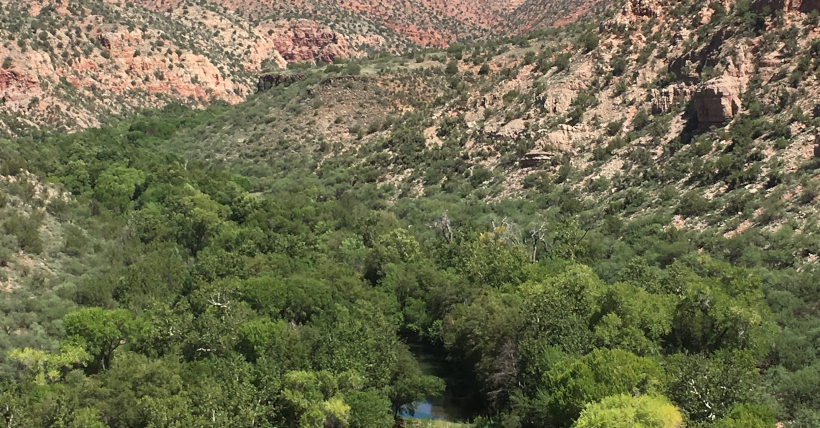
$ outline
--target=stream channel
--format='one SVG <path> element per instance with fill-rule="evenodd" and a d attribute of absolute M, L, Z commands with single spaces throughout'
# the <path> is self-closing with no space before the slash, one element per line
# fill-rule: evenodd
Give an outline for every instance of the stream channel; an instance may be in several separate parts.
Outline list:
<path fill-rule="evenodd" d="M 475 398 L 470 391 L 474 389 L 459 380 L 464 378 L 458 375 L 460 370 L 451 363 L 447 361 L 445 355 L 429 346 L 416 344 L 410 344 L 410 349 L 416 358 L 424 374 L 436 376 L 444 380 L 447 386 L 444 394 L 440 397 L 421 402 L 415 404 L 415 412 L 412 416 L 407 410 L 400 413 L 402 417 L 440 420 L 452 422 L 468 422 L 471 418 L 473 412 L 469 410 Z"/>

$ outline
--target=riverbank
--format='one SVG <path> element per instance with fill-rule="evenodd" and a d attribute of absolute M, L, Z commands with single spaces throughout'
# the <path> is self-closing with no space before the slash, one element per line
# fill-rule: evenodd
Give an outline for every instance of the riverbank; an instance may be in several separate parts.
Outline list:
<path fill-rule="evenodd" d="M 430 420 L 453 423 L 453 427 L 470 425 L 463 425 L 470 421 L 475 414 L 475 409 L 473 405 L 475 401 L 474 391 L 476 386 L 464 383 L 465 375 L 460 372 L 461 368 L 453 366 L 446 359 L 446 354 L 441 350 L 425 344 L 413 343 L 409 345 L 411 352 L 415 355 L 421 370 L 424 374 L 436 376 L 444 380 L 447 386 L 442 396 L 432 397 L 427 401 L 416 403 L 414 415 L 404 413 L 400 415 L 411 420 Z"/>
<path fill-rule="evenodd" d="M 404 428 L 469 428 L 473 425 L 462 423 L 452 422 L 441 420 L 421 419 L 405 418 Z"/>

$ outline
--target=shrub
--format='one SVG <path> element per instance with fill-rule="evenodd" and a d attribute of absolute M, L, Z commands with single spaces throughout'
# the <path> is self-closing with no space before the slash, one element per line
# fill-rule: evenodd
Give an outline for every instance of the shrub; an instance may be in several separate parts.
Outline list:
<path fill-rule="evenodd" d="M 571 54 L 567 53 L 561 54 L 556 56 L 554 61 L 552 62 L 552 66 L 557 67 L 558 71 L 562 71 L 568 69 L 570 62 Z"/>
<path fill-rule="evenodd" d="M 713 148 L 713 144 L 711 140 L 705 139 L 697 144 L 693 148 L 693 154 L 698 157 L 703 156 L 711 152 Z"/>
<path fill-rule="evenodd" d="M 670 185 L 665 185 L 660 191 L 658 197 L 663 201 L 671 201 L 679 196 L 679 191 L 675 187 Z"/>
<path fill-rule="evenodd" d="M 711 208 L 712 202 L 702 196 L 698 191 L 693 190 L 686 193 L 682 196 L 677 209 L 676 212 L 686 217 L 692 217 L 706 214 Z"/>
<path fill-rule="evenodd" d="M 629 87 L 627 82 L 625 79 L 621 79 L 616 85 L 614 91 L 615 95 L 620 95 L 626 93 Z"/>
<path fill-rule="evenodd" d="M 580 42 L 586 51 L 591 51 L 597 48 L 599 43 L 599 37 L 592 32 L 587 32 L 581 37 Z"/>
<path fill-rule="evenodd" d="M 641 130 L 651 123 L 651 118 L 644 110 L 640 110 L 634 117 L 632 121 L 632 125 L 635 130 Z"/>
<path fill-rule="evenodd" d="M 615 121 L 609 122 L 606 129 L 607 129 L 607 135 L 611 136 L 615 136 L 621 132 L 623 126 L 623 122 L 622 120 L 620 121 Z"/>
<path fill-rule="evenodd" d="M 80 228 L 74 225 L 68 225 L 64 231 L 65 238 L 64 239 L 63 252 L 72 256 L 76 256 L 80 255 L 88 244 L 88 239 Z"/>
<path fill-rule="evenodd" d="M 518 91 L 514 90 L 510 90 L 502 96 L 502 100 L 506 103 L 508 104 L 515 100 L 520 94 Z"/>
<path fill-rule="evenodd" d="M 345 70 L 344 74 L 353 76 L 362 74 L 361 73 L 361 66 L 357 64 L 353 63 L 350 63 L 345 69 Z"/>
<path fill-rule="evenodd" d="M 453 60 L 448 63 L 445 69 L 445 74 L 449 75 L 450 76 L 456 75 L 458 72 L 458 65 L 457 61 Z"/>
<path fill-rule="evenodd" d="M 626 59 L 621 56 L 614 56 L 610 61 L 610 65 L 612 68 L 612 72 L 614 76 L 621 76 L 625 71 L 627 67 L 627 63 Z"/>
<path fill-rule="evenodd" d="M 603 176 L 596 179 L 588 181 L 588 190 L 592 192 L 599 192 L 607 190 L 610 188 L 611 184 L 609 179 Z"/>
<path fill-rule="evenodd" d="M 43 211 L 36 211 L 26 218 L 20 215 L 14 215 L 9 218 L 3 223 L 3 227 L 8 234 L 13 235 L 17 238 L 18 244 L 23 251 L 33 254 L 40 254 L 43 250 L 43 242 L 40 236 L 39 228 L 44 216 Z"/>

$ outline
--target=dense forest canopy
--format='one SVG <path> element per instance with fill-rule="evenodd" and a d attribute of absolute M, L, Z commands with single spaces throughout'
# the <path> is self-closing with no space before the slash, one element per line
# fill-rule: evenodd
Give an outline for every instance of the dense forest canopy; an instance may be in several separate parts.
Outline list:
<path fill-rule="evenodd" d="M 812 398 L 817 372 L 814 306 L 818 271 L 765 263 L 778 249 L 743 248 L 743 253 L 758 252 L 755 263 L 739 261 L 723 251 L 697 252 L 694 242 L 711 238 L 667 227 L 665 218 L 640 218 L 626 223 L 606 215 L 596 228 L 563 211 L 549 218 L 537 215 L 537 201 L 509 200 L 492 203 L 441 196 L 387 203 L 396 189 L 338 178 L 350 172 L 342 160 L 322 167 L 320 175 L 293 166 L 315 162 L 309 157 L 272 157 L 268 166 L 273 186 L 258 189 L 257 179 L 192 161 L 165 150 L 172 141 L 223 114 L 226 106 L 200 111 L 172 106 L 115 125 L 68 135 L 45 133 L 3 144 L 4 191 L 4 240 L 28 251 L 62 253 L 64 268 L 56 275 L 36 270 L 3 296 L 2 418 L 6 426 L 297 426 L 372 427 L 393 425 L 393 416 L 444 390 L 444 381 L 422 372 L 407 344 L 422 343 L 449 360 L 478 426 L 588 427 L 641 426 L 772 426 L 776 416 L 810 427 L 818 414 Z M 72 194 L 45 194 L 36 176 L 46 177 Z M 59 242 L 49 244 L 36 230 L 51 221 Z"/>

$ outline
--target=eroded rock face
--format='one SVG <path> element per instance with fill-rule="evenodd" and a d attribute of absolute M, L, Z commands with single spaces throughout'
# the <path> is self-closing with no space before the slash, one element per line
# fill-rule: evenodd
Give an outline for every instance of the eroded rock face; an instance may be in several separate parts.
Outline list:
<path fill-rule="evenodd" d="M 71 130 L 97 125 L 102 117 L 145 108 L 159 107 L 174 99 L 202 105 L 220 100 L 233 104 L 244 100 L 255 85 L 253 77 L 266 69 L 283 68 L 293 61 L 332 61 L 336 58 L 359 55 L 344 36 L 317 22 L 303 19 L 248 21 L 231 12 L 188 3 L 174 8 L 175 0 L 157 0 L 157 13 L 116 0 L 106 0 L 93 11 L 77 7 L 58 6 L 53 10 L 66 22 L 48 30 L 33 30 L 37 43 L 6 43 L 0 46 L 0 59 L 4 63 L 0 73 L 0 112 L 24 112 L 31 124 L 61 126 Z M 38 14 L 45 2 L 32 0 L 9 3 L 7 12 Z M 160 29 L 152 24 L 160 14 L 176 23 L 172 28 Z M 78 40 L 88 40 L 84 49 L 78 49 Z M 0 131 L 9 131 L 0 122 Z"/>
<path fill-rule="evenodd" d="M 10 108 L 14 111 L 25 111 L 28 107 L 32 99 L 41 95 L 41 91 L 39 85 L 39 81 L 36 76 L 26 74 L 16 70 L 3 70 L 0 74 L 0 105 Z"/>
<path fill-rule="evenodd" d="M 270 29 L 269 35 L 271 36 L 275 48 L 287 62 L 309 61 L 318 60 L 330 63 L 334 58 L 350 56 L 350 49 L 345 37 L 316 22 L 307 20 L 296 20 L 292 21 L 278 21 Z"/>
<path fill-rule="evenodd" d="M 738 78 L 727 76 L 723 76 L 718 78 L 710 80 L 698 86 L 697 90 L 694 92 L 692 101 L 697 115 L 699 125 L 703 128 L 707 128 L 714 125 L 719 125 L 734 117 L 739 113 L 741 106 L 740 95 L 742 92 L 742 83 Z"/>
<path fill-rule="evenodd" d="M 551 161 L 551 157 L 550 153 L 542 151 L 533 150 L 525 154 L 519 162 L 520 168 L 533 168 Z"/>
<path fill-rule="evenodd" d="M 650 17 L 658 15 L 656 11 L 657 6 L 650 0 L 630 0 L 627 6 L 632 14 L 636 16 L 643 16 Z"/>
<path fill-rule="evenodd" d="M 690 96 L 692 92 L 692 88 L 682 84 L 678 84 L 659 90 L 654 88 L 651 92 L 652 104 L 652 113 L 656 115 L 670 112 L 673 106 Z"/>
<path fill-rule="evenodd" d="M 543 104 L 547 111 L 553 114 L 563 114 L 567 112 L 571 106 L 572 100 L 575 96 L 576 92 L 567 88 L 559 87 L 561 88 L 556 88 L 540 96 L 538 101 Z"/>

